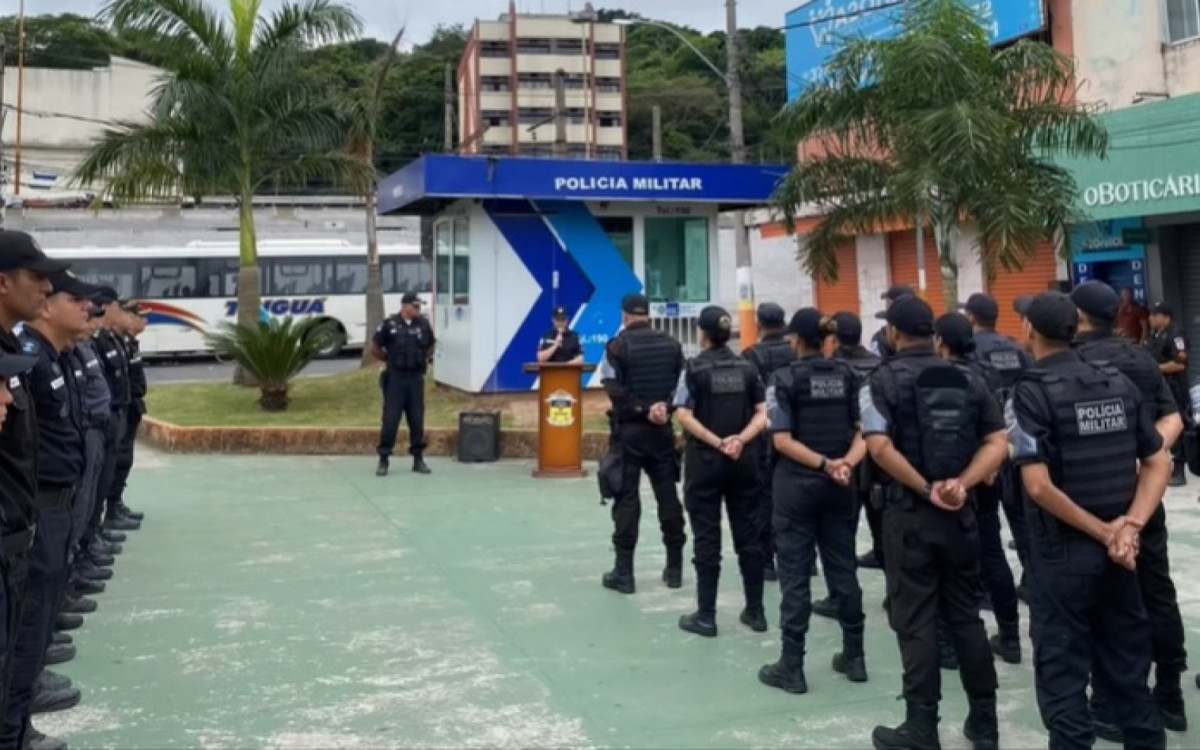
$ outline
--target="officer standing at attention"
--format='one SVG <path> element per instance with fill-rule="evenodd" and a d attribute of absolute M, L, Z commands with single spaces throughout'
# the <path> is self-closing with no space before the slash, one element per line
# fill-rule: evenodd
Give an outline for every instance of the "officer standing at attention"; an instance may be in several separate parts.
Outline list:
<path fill-rule="evenodd" d="M 1145 609 L 1150 619 L 1153 660 L 1156 666 L 1154 696 L 1161 712 L 1163 725 L 1172 731 L 1186 731 L 1187 723 L 1180 679 L 1187 667 L 1184 630 L 1175 588 L 1170 573 L 1166 510 L 1159 502 L 1149 515 L 1141 534 L 1136 576 Z M 1171 445 L 1179 438 L 1183 425 L 1176 402 L 1153 359 L 1146 350 L 1128 339 L 1114 335 L 1114 326 L 1120 301 L 1114 290 L 1103 282 L 1089 281 L 1077 286 L 1070 296 L 1079 311 L 1078 335 L 1073 343 L 1076 352 L 1086 362 L 1111 365 L 1132 381 L 1139 391 L 1141 404 L 1151 412 L 1164 445 Z M 1096 734 L 1106 739 L 1122 737 L 1117 714 L 1121 707 L 1105 672 L 1097 671 L 1093 674 L 1092 711 Z"/>
<path fill-rule="evenodd" d="M 556 306 L 553 312 L 553 327 L 541 338 L 536 360 L 540 363 L 562 363 L 581 364 L 583 360 L 583 352 L 581 343 L 577 333 L 569 328 L 569 317 L 567 309 L 562 306 Z"/>
<path fill-rule="evenodd" d="M 128 301 L 119 304 L 119 312 L 125 322 L 121 343 L 125 347 L 132 401 L 126 411 L 126 424 L 121 441 L 113 480 L 106 499 L 109 517 L 122 517 L 134 522 L 142 522 L 144 513 L 133 510 L 126 505 L 123 498 L 134 459 L 134 453 L 139 427 L 146 412 L 145 399 L 148 389 L 146 374 L 137 337 L 146 329 L 145 314 L 137 303 Z"/>
<path fill-rule="evenodd" d="M 782 307 L 773 302 L 765 302 L 759 305 L 756 316 L 760 332 L 760 341 L 743 352 L 743 357 L 754 365 L 763 383 L 769 383 L 773 374 L 793 361 L 795 354 L 792 346 L 785 338 L 785 313 Z M 772 581 L 777 580 L 772 521 L 772 481 L 775 456 L 772 446 L 768 444 L 759 454 L 762 466 L 762 499 L 760 509 L 760 537 L 764 558 L 764 579 Z"/>
<path fill-rule="evenodd" d="M 1091 748 L 1095 739 L 1086 691 L 1090 675 L 1107 689 L 1112 713 L 1107 716 L 1123 730 L 1125 748 L 1165 748 L 1162 720 L 1146 686 L 1152 651 L 1150 625 L 1138 595 L 1139 535 L 1160 503 L 1170 470 L 1163 442 L 1135 384 L 1111 366 L 1090 364 L 1068 348 L 1078 319 L 1074 303 L 1064 294 L 1046 291 L 1032 300 L 1025 311 L 1026 329 L 1036 361 L 1035 368 L 1020 377 L 1009 410 L 1009 435 L 1026 493 L 1036 506 L 1031 517 L 1031 633 L 1035 650 L 1035 679 L 1039 708 L 1053 748 Z"/>
<path fill-rule="evenodd" d="M 795 694 L 808 691 L 802 664 L 811 613 L 810 571 L 817 548 L 821 553 L 825 576 L 838 609 L 838 619 L 843 631 L 843 650 L 833 656 L 832 668 L 854 682 L 867 681 L 863 644 L 864 618 L 861 591 L 855 573 L 855 537 L 858 513 L 852 485 L 856 469 L 867 452 L 859 430 L 858 375 L 846 361 L 822 357 L 821 348 L 827 328 L 818 309 L 806 308 L 795 313 L 788 329 L 799 359 L 775 373 L 767 390 L 769 430 L 779 458 L 776 465 L 774 519 L 782 599 L 781 604 L 782 658 L 758 671 L 760 682 Z"/>
<path fill-rule="evenodd" d="M 1145 345 L 1156 362 L 1178 406 L 1182 418 L 1191 414 L 1190 398 L 1187 385 L 1188 343 L 1186 336 L 1174 323 L 1172 308 L 1159 302 L 1152 308 L 1149 319 L 1151 333 Z M 1172 476 L 1168 486 L 1176 487 L 1186 485 L 1186 466 L 1182 441 L 1177 439 L 1170 447 L 1174 462 Z"/>
<path fill-rule="evenodd" d="M 401 312 L 383 321 L 375 333 L 371 346 L 371 355 L 387 364 L 381 379 L 384 398 L 383 421 L 378 449 L 379 459 L 376 476 L 387 476 L 389 469 L 389 459 L 394 449 L 401 417 L 406 417 L 409 432 L 410 452 L 414 457 L 413 471 L 422 474 L 432 473 L 422 458 L 426 446 L 424 433 L 425 391 L 424 377 L 435 352 L 436 341 L 431 324 L 420 312 L 421 299 L 416 293 L 408 292 L 402 298 Z"/>
<path fill-rule="evenodd" d="M 648 475 L 655 498 L 663 543 L 666 548 L 666 566 L 663 572 L 664 583 L 672 589 L 682 586 L 682 552 L 685 541 L 683 511 L 676 488 L 679 468 L 671 419 L 673 394 L 685 362 L 682 348 L 676 340 L 650 326 L 648 300 L 642 294 L 629 294 L 622 299 L 623 331 L 606 345 L 606 352 L 599 369 L 604 387 L 611 401 L 611 428 L 614 441 L 622 453 L 621 480 L 612 504 L 614 528 L 612 539 L 615 555 L 614 569 L 603 576 L 602 583 L 607 588 L 628 595 L 635 591 L 633 558 L 638 539 L 641 510 L 639 487 L 642 471 Z"/>
<path fill-rule="evenodd" d="M 674 398 L 681 425 L 688 435 L 685 457 L 684 494 L 694 538 L 694 561 L 697 577 L 697 611 L 680 617 L 679 628 L 702 636 L 715 637 L 718 632 L 715 616 L 717 592 L 721 566 L 721 542 L 722 504 L 726 508 L 743 584 L 745 606 L 739 620 L 757 633 L 768 630 L 763 605 L 763 557 L 758 535 L 760 494 L 760 442 L 756 439 L 767 427 L 765 388 L 754 366 L 728 348 L 733 322 L 728 312 L 719 306 L 708 306 L 702 310 L 698 320 L 703 351 L 688 363 L 678 382 Z"/>
<path fill-rule="evenodd" d="M 1001 541 L 998 476 L 977 486 L 975 498 L 980 540 L 981 578 L 997 623 L 999 634 L 989 639 L 992 651 L 1009 664 L 1020 664 L 1021 650 L 1018 599 L 1014 579 Z M 940 357 L 972 372 L 987 384 L 993 395 L 1003 392 L 1003 379 L 999 371 L 990 365 L 987 359 L 979 358 L 971 323 L 966 316 L 957 313 L 947 313 L 935 322 L 935 345 Z M 1000 409 L 1005 401 L 997 400 Z"/>
<path fill-rule="evenodd" d="M 874 334 L 871 340 L 870 351 L 881 358 L 891 357 L 894 353 L 889 342 L 887 331 L 887 323 Z M 908 296 L 917 296 L 911 287 L 904 285 L 898 285 L 890 288 L 880 298 L 885 301 L 885 311 L 876 314 L 877 319 L 886 320 L 886 312 L 896 300 Z"/>
<path fill-rule="evenodd" d="M 890 625 L 897 634 L 903 662 L 906 720 L 898 728 L 876 727 L 871 739 L 878 750 L 937 748 L 941 675 L 937 633 L 937 616 L 943 617 L 953 640 L 971 709 L 963 730 L 976 749 L 997 747 L 996 671 L 979 610 L 981 591 L 978 525 L 973 507 L 967 503 L 971 492 L 998 469 L 1007 453 L 1003 420 L 991 393 L 979 378 L 938 358 L 932 347 L 934 320 L 930 305 L 917 297 L 904 297 L 893 303 L 887 314 L 889 341 L 897 353 L 877 369 L 861 393 L 862 430 L 872 459 L 889 479 L 885 492 L 884 541 Z"/>

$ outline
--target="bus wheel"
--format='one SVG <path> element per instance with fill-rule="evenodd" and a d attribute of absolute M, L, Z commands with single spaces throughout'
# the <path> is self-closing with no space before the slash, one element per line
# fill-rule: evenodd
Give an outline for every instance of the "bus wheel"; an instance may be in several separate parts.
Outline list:
<path fill-rule="evenodd" d="M 336 330 L 334 334 L 330 345 L 320 352 L 319 357 L 324 358 L 336 358 L 341 354 L 347 342 L 348 337 L 344 327 L 338 322 L 332 319 L 328 319 L 336 324 Z"/>

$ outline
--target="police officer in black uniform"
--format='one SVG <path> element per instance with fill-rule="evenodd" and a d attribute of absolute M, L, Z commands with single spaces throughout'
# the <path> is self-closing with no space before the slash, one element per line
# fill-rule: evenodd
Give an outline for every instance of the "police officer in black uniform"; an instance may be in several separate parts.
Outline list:
<path fill-rule="evenodd" d="M 427 319 L 420 312 L 421 299 L 416 293 L 408 292 L 402 298 L 401 312 L 388 318 L 376 330 L 371 346 L 371 354 L 388 365 L 380 378 L 384 397 L 383 421 L 378 449 L 379 459 L 376 476 L 386 476 L 389 469 L 389 459 L 394 449 L 401 417 L 406 416 L 409 432 L 410 452 L 414 457 L 413 472 L 429 475 L 430 470 L 422 458 L 426 446 L 424 433 L 425 389 L 424 378 L 435 351 L 436 341 L 432 327 Z"/>
<path fill-rule="evenodd" d="M 746 602 L 739 620 L 756 632 L 766 632 L 767 624 L 763 607 L 763 557 L 758 535 L 760 494 L 760 436 L 767 427 L 765 388 L 754 366 L 728 348 L 733 318 L 720 306 L 707 306 L 698 318 L 703 352 L 689 361 L 677 385 L 674 402 L 682 425 L 688 436 L 685 458 L 684 494 L 694 538 L 694 561 L 697 577 L 697 611 L 681 617 L 678 625 L 684 630 L 707 637 L 717 636 L 716 601 L 721 565 L 721 505 L 726 506 Z"/>
<path fill-rule="evenodd" d="M 1186 731 L 1187 721 L 1181 689 L 1181 677 L 1187 667 L 1184 630 L 1175 588 L 1170 573 L 1167 527 L 1165 508 L 1159 503 L 1150 515 L 1141 534 L 1136 576 L 1144 605 L 1150 619 L 1154 662 L 1156 666 L 1154 696 L 1158 703 L 1164 727 L 1173 731 Z M 1131 380 L 1139 390 L 1141 401 L 1156 420 L 1156 428 L 1165 445 L 1172 445 L 1181 434 L 1183 425 L 1176 402 L 1152 357 L 1140 346 L 1112 333 L 1120 302 L 1117 293 L 1104 282 L 1090 281 L 1076 287 L 1070 296 L 1079 310 L 1079 332 L 1074 344 L 1076 352 L 1086 362 L 1111 365 Z M 1121 708 L 1105 673 L 1097 671 L 1093 678 L 1092 706 L 1096 735 L 1120 742 L 1121 733 L 1116 713 Z"/>
<path fill-rule="evenodd" d="M 893 356 L 894 352 L 889 341 L 886 324 L 873 335 L 869 348 L 871 352 L 882 358 Z M 885 311 L 876 314 L 877 319 L 886 320 L 886 310 L 900 298 L 908 296 L 915 296 L 915 292 L 911 287 L 904 285 L 898 285 L 890 288 L 880 298 L 885 301 L 886 306 Z"/>
<path fill-rule="evenodd" d="M 981 579 L 1000 632 L 989 640 L 992 650 L 1008 663 L 1017 664 L 1021 661 L 1019 606 L 1015 583 L 1000 536 L 1000 511 L 997 485 L 998 475 L 977 486 L 975 499 L 980 538 Z M 979 357 L 971 322 L 965 315 L 949 312 L 935 322 L 935 343 L 939 356 L 974 373 L 996 396 L 1004 392 L 1004 377 L 984 358 Z M 1004 401 L 997 400 L 997 405 L 1002 408 Z"/>
<path fill-rule="evenodd" d="M 115 482 L 121 446 L 126 437 L 129 422 L 127 414 L 132 405 L 133 398 L 128 355 L 122 340 L 125 330 L 125 320 L 119 309 L 117 292 L 105 286 L 97 296 L 97 301 L 105 310 L 100 330 L 95 334 L 95 344 L 110 391 L 110 417 L 105 436 L 105 455 L 98 486 L 96 506 L 93 512 L 93 526 L 98 527 L 98 521 L 103 515 L 103 528 L 118 532 L 134 531 L 140 529 L 141 521 L 109 511 L 107 501 Z M 110 578 L 112 572 L 82 571 L 83 577 L 99 580 Z"/>
<path fill-rule="evenodd" d="M 880 365 L 861 394 L 862 428 L 872 459 L 889 479 L 885 492 L 884 540 L 890 624 L 897 633 L 904 669 L 905 722 L 895 729 L 878 726 L 871 737 L 876 748 L 938 748 L 937 722 L 941 679 L 936 620 L 941 614 L 953 640 L 971 710 L 963 730 L 977 749 L 997 747 L 996 669 L 978 609 L 981 593 L 978 524 L 969 498 L 972 491 L 999 468 L 1007 452 L 1001 413 L 985 382 L 936 356 L 931 341 L 934 323 L 931 307 L 917 297 L 902 297 L 887 310 L 888 334 L 897 354 Z"/>
<path fill-rule="evenodd" d="M 772 375 L 794 359 L 795 354 L 791 345 L 785 338 L 785 313 L 782 307 L 772 301 L 759 304 L 756 315 L 761 339 L 743 353 L 744 358 L 754 365 L 764 384 L 769 383 Z M 764 558 L 764 579 L 772 581 L 777 580 L 771 516 L 772 512 L 772 483 L 775 455 L 772 446 L 768 444 L 760 453 L 762 465 L 762 493 L 760 524 L 760 541 L 762 545 Z"/>
<path fill-rule="evenodd" d="M 583 362 L 583 351 L 579 336 L 569 326 L 569 315 L 567 309 L 562 306 L 556 306 L 553 312 L 553 327 L 542 336 L 537 354 L 537 360 L 541 363 L 571 363 L 578 364 Z"/>
<path fill-rule="evenodd" d="M 135 446 L 139 428 L 146 410 L 145 399 L 148 389 L 147 379 L 137 337 L 145 330 L 146 323 L 143 311 L 137 303 L 132 301 L 120 301 L 119 310 L 124 320 L 124 328 L 121 343 L 124 347 L 128 366 L 131 400 L 126 412 L 126 424 L 121 442 L 118 447 L 118 456 L 113 480 L 107 500 L 107 511 L 110 516 L 122 517 L 140 523 L 144 517 L 143 513 L 129 508 L 124 501 L 124 494 L 133 465 Z"/>
<path fill-rule="evenodd" d="M 671 420 L 673 394 L 685 362 L 681 345 L 668 335 L 649 326 L 649 301 L 642 294 L 629 294 L 622 299 L 623 331 L 607 344 L 604 358 L 599 368 L 603 384 L 612 404 L 610 419 L 613 444 L 621 457 L 620 480 L 616 488 L 612 508 L 614 531 L 612 539 L 616 559 L 613 570 L 603 576 L 602 583 L 606 588 L 627 594 L 635 592 L 633 557 L 638 540 L 641 511 L 639 488 L 642 471 L 648 476 L 655 498 L 666 559 L 663 580 L 669 588 L 679 588 L 682 584 L 682 552 L 685 541 L 683 510 L 676 488 L 680 467 Z"/>
<path fill-rule="evenodd" d="M 1145 346 L 1156 362 L 1174 397 L 1186 426 L 1191 423 L 1191 407 L 1187 384 L 1188 341 L 1184 333 L 1174 322 L 1173 309 L 1161 302 L 1152 308 L 1149 320 L 1151 332 Z M 1186 468 L 1182 439 L 1175 441 L 1171 448 L 1174 464 L 1169 487 L 1184 486 L 1186 482 Z"/>
<path fill-rule="evenodd" d="M 796 694 L 808 691 L 802 664 L 811 611 L 810 569 L 818 547 L 843 634 L 843 650 L 833 657 L 833 669 L 854 682 L 867 681 L 863 641 L 865 618 L 855 568 L 855 538 L 858 512 L 853 485 L 855 471 L 867 452 L 859 431 L 858 394 L 860 377 L 846 361 L 822 356 L 822 344 L 828 328 L 819 311 L 808 307 L 795 313 L 788 328 L 799 359 L 774 374 L 767 392 L 769 428 L 778 456 L 775 471 L 775 529 L 782 598 L 781 606 L 782 656 L 777 663 L 760 668 L 759 679 L 765 684 Z"/>
<path fill-rule="evenodd" d="M 1077 323 L 1075 305 L 1062 293 L 1046 292 L 1031 300 L 1024 315 L 1036 365 L 1016 383 L 1009 415 L 1010 437 L 1025 491 L 1035 505 L 1031 511 L 1030 595 L 1037 695 L 1042 717 L 1053 748 L 1090 748 L 1095 738 L 1086 692 L 1090 675 L 1094 685 L 1104 684 L 1110 704 L 1106 718 L 1120 726 L 1126 748 L 1165 748 L 1161 718 L 1146 686 L 1151 656 L 1150 625 L 1138 594 L 1139 531 L 1147 526 L 1165 490 L 1170 461 L 1149 410 L 1143 410 L 1140 390 L 1114 367 L 1089 363 L 1068 348 Z"/>

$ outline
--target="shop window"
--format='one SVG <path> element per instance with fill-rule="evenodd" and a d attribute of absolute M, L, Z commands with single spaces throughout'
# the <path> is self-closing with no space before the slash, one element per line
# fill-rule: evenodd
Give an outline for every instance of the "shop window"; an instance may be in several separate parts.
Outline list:
<path fill-rule="evenodd" d="M 670 218 L 646 218 L 645 223 L 645 280 L 648 296 L 654 301 L 704 302 L 710 300 L 709 251 L 709 228 L 707 218 L 674 217 Z"/>
<path fill-rule="evenodd" d="M 1168 40 L 1173 43 L 1200 38 L 1200 0 L 1166 0 L 1167 14 Z"/>
<path fill-rule="evenodd" d="M 619 252 L 632 271 L 634 265 L 634 252 L 633 219 L 629 217 L 598 217 L 598 222 L 609 239 Z"/>

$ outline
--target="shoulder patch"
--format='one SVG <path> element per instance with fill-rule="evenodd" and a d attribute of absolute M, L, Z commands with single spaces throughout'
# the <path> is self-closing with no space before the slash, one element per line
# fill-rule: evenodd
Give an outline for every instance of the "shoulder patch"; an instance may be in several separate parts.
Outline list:
<path fill-rule="evenodd" d="M 22 343 L 22 350 L 28 354 L 37 354 L 40 348 L 37 342 L 31 339 L 25 339 Z"/>

